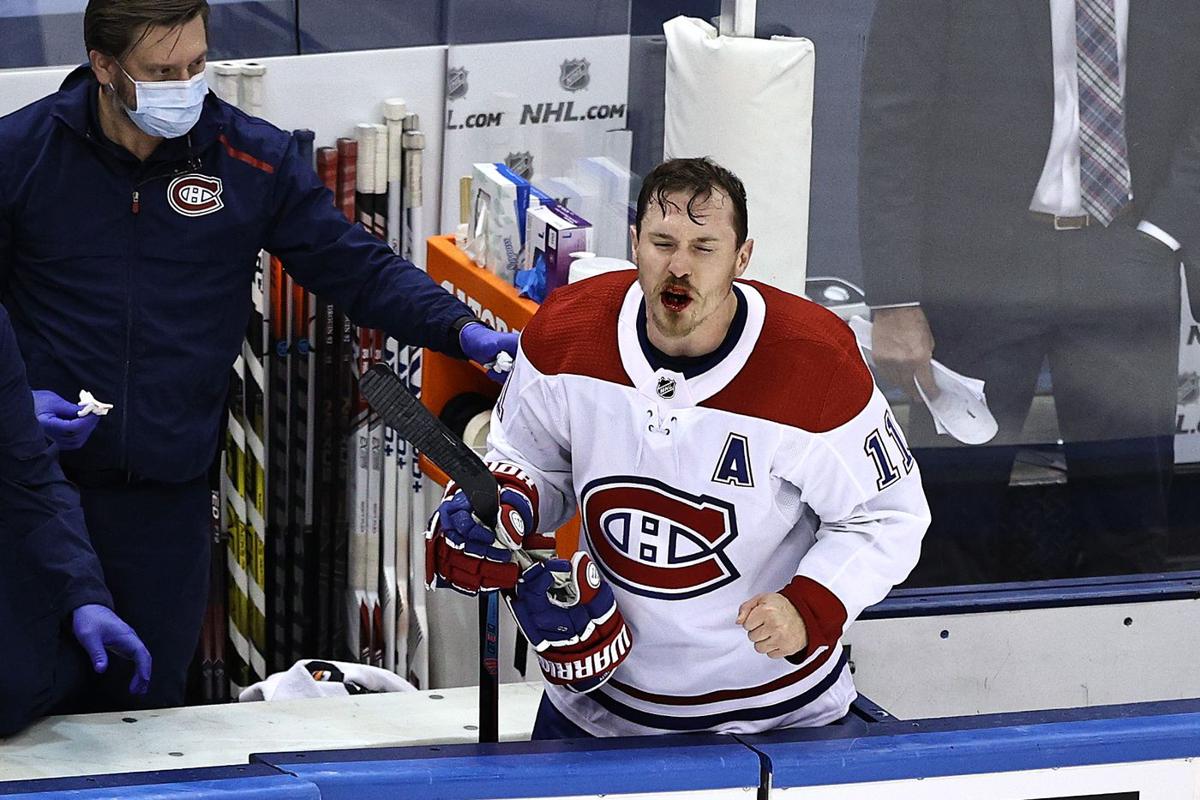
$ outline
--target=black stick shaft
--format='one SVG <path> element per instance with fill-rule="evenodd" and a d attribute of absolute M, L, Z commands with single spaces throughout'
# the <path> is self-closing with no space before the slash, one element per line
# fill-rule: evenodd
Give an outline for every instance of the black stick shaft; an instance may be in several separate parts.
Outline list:
<path fill-rule="evenodd" d="M 495 527 L 498 511 L 497 484 L 489 469 L 469 447 L 451 432 L 409 392 L 400 378 L 385 364 L 375 364 L 360 380 L 360 391 L 385 424 L 396 430 L 397 434 L 410 442 L 460 486 L 465 493 L 475 515 L 486 525 Z M 479 595 L 479 742 L 498 742 L 498 592 L 486 592 Z"/>

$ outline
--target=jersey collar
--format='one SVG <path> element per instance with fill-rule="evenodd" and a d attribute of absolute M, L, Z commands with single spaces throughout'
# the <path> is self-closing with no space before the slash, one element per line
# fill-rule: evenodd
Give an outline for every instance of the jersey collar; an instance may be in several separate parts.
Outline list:
<path fill-rule="evenodd" d="M 731 383 L 747 362 L 761 333 L 765 319 L 765 302 L 759 292 L 750 284 L 738 280 L 737 285 L 745 299 L 747 307 L 746 323 L 738 340 L 722 360 L 692 379 L 685 379 L 678 373 L 654 369 L 647 360 L 641 346 L 637 332 L 638 310 L 645 297 L 636 279 L 631 285 L 623 301 L 618 321 L 618 345 L 623 368 L 638 391 L 662 402 L 662 398 L 656 392 L 660 372 L 686 385 L 686 390 L 676 393 L 676 402 L 667 402 L 668 406 L 698 405 L 719 392 Z"/>

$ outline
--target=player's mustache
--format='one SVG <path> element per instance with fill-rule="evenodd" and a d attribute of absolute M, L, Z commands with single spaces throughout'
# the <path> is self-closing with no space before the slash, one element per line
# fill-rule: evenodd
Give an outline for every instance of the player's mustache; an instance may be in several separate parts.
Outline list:
<path fill-rule="evenodd" d="M 692 288 L 689 282 L 676 279 L 669 279 L 660 284 L 659 294 L 669 291 L 678 291 L 690 293 Z"/>

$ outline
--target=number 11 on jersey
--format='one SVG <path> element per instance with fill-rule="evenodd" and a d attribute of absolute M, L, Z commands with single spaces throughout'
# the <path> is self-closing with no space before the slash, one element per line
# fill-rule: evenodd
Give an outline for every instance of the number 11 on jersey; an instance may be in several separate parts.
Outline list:
<path fill-rule="evenodd" d="M 865 438 L 864 451 L 873 461 L 877 472 L 877 488 L 881 491 L 899 480 L 902 476 L 900 470 L 893 461 L 880 430 L 876 428 Z M 911 471 L 914 463 L 914 459 L 902 435 L 889 410 L 884 413 L 884 431 L 894 444 L 900 455 L 903 474 L 908 475 Z"/>

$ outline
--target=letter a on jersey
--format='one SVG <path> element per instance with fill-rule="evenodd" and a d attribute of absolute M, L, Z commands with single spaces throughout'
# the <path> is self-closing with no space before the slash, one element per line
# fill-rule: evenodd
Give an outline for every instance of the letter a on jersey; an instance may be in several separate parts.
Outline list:
<path fill-rule="evenodd" d="M 753 487 L 753 480 L 749 452 L 749 445 L 746 437 L 736 433 L 730 433 L 725 444 L 712 478 L 713 482 L 748 488 Z"/>

